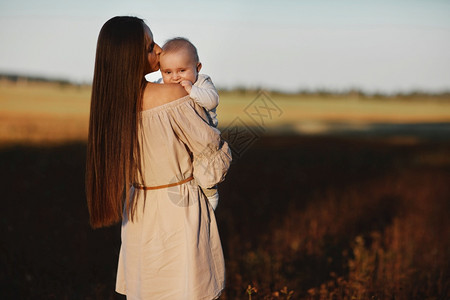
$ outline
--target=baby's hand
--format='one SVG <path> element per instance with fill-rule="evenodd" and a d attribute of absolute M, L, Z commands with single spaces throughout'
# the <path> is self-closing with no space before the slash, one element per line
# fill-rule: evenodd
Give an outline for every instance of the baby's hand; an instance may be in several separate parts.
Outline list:
<path fill-rule="evenodd" d="M 184 80 L 179 83 L 184 87 L 184 88 L 189 95 L 190 93 L 192 88 L 192 84 L 193 85 L 191 81 L 187 80 Z"/>

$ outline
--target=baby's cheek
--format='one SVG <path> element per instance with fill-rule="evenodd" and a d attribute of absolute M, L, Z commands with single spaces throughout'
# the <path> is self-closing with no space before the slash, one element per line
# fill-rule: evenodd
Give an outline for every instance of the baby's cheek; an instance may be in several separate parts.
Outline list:
<path fill-rule="evenodd" d="M 193 73 L 191 75 L 190 73 L 188 77 L 187 75 L 188 78 L 185 79 L 188 80 L 192 82 L 193 84 L 196 80 L 197 74 Z"/>

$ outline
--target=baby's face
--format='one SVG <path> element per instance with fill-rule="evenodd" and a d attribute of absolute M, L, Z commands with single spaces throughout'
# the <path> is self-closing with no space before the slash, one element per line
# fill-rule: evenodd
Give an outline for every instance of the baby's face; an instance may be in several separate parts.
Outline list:
<path fill-rule="evenodd" d="M 197 79 L 198 71 L 200 63 L 196 64 L 189 55 L 188 51 L 181 50 L 176 52 L 168 53 L 162 53 L 160 57 L 160 69 L 164 83 L 179 83 L 184 80 L 192 81 L 190 82 L 194 83 Z"/>

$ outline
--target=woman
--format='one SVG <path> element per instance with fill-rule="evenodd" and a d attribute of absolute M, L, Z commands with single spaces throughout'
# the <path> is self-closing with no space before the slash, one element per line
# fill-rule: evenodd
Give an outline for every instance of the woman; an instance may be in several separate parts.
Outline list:
<path fill-rule="evenodd" d="M 106 22 L 100 32 L 98 40 L 92 94 L 87 156 L 86 189 L 91 225 L 96 228 L 110 225 L 122 220 L 122 243 L 117 274 L 116 291 L 126 295 L 128 299 L 213 299 L 218 297 L 224 286 L 224 261 L 214 213 L 199 186 L 208 188 L 223 180 L 231 161 L 230 151 L 226 142 L 221 141 L 219 132 L 208 125 L 202 118 L 203 110 L 189 98 L 181 85 L 147 83 L 143 75 L 158 70 L 161 48 L 154 42 L 152 33 L 143 20 L 133 17 L 115 17 Z"/>

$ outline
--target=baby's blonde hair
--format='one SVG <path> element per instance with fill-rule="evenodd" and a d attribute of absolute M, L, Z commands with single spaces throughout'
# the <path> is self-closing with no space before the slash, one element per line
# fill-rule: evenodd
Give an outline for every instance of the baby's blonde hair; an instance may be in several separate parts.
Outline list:
<path fill-rule="evenodd" d="M 172 53 L 177 52 L 181 50 L 187 50 L 194 63 L 197 64 L 199 61 L 199 59 L 196 47 L 187 39 L 182 37 L 177 37 L 166 41 L 162 48 L 163 52 L 163 54 L 166 53 Z"/>

